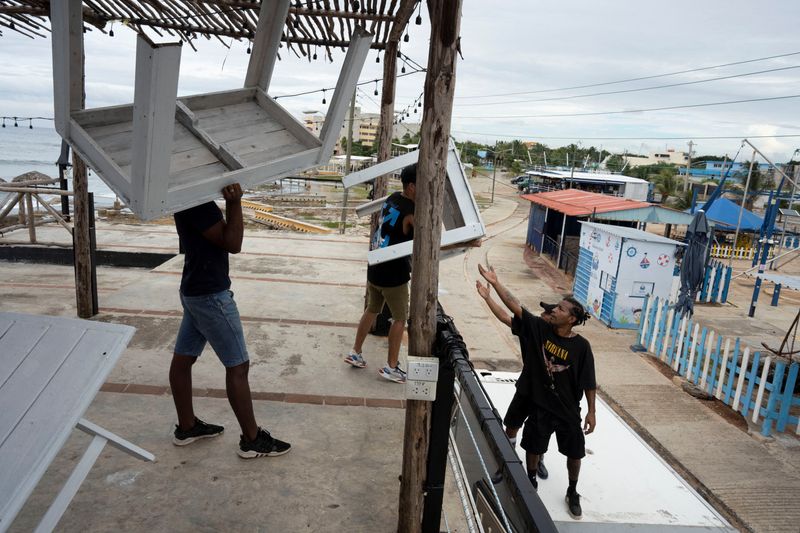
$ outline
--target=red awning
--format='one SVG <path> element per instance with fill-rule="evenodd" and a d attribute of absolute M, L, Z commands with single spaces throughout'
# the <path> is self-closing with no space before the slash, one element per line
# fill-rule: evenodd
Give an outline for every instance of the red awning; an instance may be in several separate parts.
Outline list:
<path fill-rule="evenodd" d="M 568 189 L 558 191 L 521 195 L 524 199 L 558 212 L 564 213 L 568 216 L 583 216 L 598 213 L 617 211 L 647 207 L 651 207 L 650 203 L 633 200 L 575 189 Z"/>

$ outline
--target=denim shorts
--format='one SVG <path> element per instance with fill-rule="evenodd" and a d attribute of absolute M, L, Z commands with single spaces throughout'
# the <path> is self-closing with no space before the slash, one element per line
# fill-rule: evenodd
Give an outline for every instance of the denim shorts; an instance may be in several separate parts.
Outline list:
<path fill-rule="evenodd" d="M 249 361 L 239 313 L 231 290 L 225 290 L 220 292 L 201 296 L 180 296 L 184 312 L 174 350 L 176 354 L 195 357 L 200 356 L 207 342 L 211 345 L 218 357 L 225 367 L 234 367 Z"/>

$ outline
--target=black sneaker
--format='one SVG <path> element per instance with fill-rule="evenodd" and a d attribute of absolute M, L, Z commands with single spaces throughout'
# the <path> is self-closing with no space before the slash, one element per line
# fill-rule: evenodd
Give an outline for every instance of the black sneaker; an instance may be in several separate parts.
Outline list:
<path fill-rule="evenodd" d="M 292 445 L 272 437 L 269 432 L 259 427 L 256 438 L 251 442 L 243 436 L 240 436 L 240 441 L 238 453 L 239 456 L 246 459 L 261 457 L 272 457 L 282 455 L 290 451 Z"/>
<path fill-rule="evenodd" d="M 181 430 L 178 425 L 175 426 L 173 444 L 177 446 L 184 446 L 194 442 L 199 439 L 215 437 L 221 435 L 224 431 L 225 427 L 206 423 L 195 417 L 195 423 L 193 427 L 186 431 Z"/>
<path fill-rule="evenodd" d="M 540 458 L 538 465 L 537 472 L 538 477 L 544 480 L 548 479 L 549 475 L 548 471 L 543 461 L 543 458 Z"/>
<path fill-rule="evenodd" d="M 569 491 L 568 489 L 565 499 L 567 503 L 568 511 L 570 515 L 573 519 L 580 520 L 582 517 L 582 511 L 580 503 L 580 495 L 575 491 Z"/>

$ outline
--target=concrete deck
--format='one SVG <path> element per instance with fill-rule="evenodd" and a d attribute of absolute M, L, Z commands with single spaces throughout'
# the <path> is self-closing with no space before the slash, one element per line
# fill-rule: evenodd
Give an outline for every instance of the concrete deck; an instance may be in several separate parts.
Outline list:
<path fill-rule="evenodd" d="M 224 372 L 212 352 L 205 353 L 195 368 L 198 416 L 226 425 L 224 437 L 183 448 L 173 448 L 169 438 L 175 414 L 168 392 L 167 368 L 181 313 L 177 293 L 182 258 L 176 258 L 155 269 L 98 268 L 100 319 L 137 326 L 133 341 L 90 410 L 87 417 L 156 454 L 159 462 L 146 466 L 113 449 L 105 450 L 59 525 L 64 531 L 149 530 L 316 531 L 395 531 L 403 428 L 403 387 L 382 380 L 375 371 L 385 359 L 386 339 L 369 337 L 364 351 L 370 367 L 357 371 L 341 362 L 351 343 L 362 306 L 367 239 L 359 236 L 313 236 L 246 230 L 243 252 L 231 260 L 233 284 L 252 360 L 251 381 L 258 419 L 279 437 L 293 442 L 293 452 L 281 458 L 241 461 L 234 453 L 239 431 L 224 395 Z M 592 342 L 597 359 L 598 382 L 607 402 L 736 527 L 758 531 L 796 531 L 800 518 L 800 442 L 792 435 L 763 440 L 749 434 L 746 426 L 691 397 L 662 373 L 648 355 L 630 353 L 634 332 L 611 330 L 592 320 L 581 331 Z M 481 247 L 443 261 L 440 271 L 440 300 L 464 336 L 472 356 L 484 369 L 519 370 L 519 346 L 506 327 L 494 320 L 474 290 L 478 262 L 494 265 L 502 280 L 522 301 L 534 309 L 540 300 L 552 301 L 571 289 L 571 283 L 544 260 L 525 253 L 524 243 L 528 208 L 498 176 L 495 204 L 483 212 L 489 235 Z M 0 262 L 0 301 L 6 311 L 75 316 L 72 267 Z M 745 318 L 752 281 L 736 281 L 730 306 L 698 307 L 697 319 L 751 337 L 755 346 L 764 340 L 777 345 L 795 314 L 800 298 L 786 290 L 779 308 L 768 307 L 769 287 L 755 319 Z M 177 239 L 171 226 L 101 225 L 96 232 L 101 249 L 177 252 Z M 73 466 L 84 437 L 76 431 L 14 524 L 13 531 L 26 531 L 32 527 Z M 450 531 L 464 531 L 459 503 L 450 489 L 446 508 Z M 37 228 L 39 240 L 67 243 L 70 237 L 61 227 Z M 471 180 L 480 202 L 486 202 L 491 179 Z M 0 244 L 26 241 L 27 232 L 19 231 L 0 237 Z"/>

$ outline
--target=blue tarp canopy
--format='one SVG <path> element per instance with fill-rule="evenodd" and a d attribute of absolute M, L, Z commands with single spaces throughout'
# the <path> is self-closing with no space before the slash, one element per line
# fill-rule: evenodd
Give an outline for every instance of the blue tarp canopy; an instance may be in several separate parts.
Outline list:
<path fill-rule="evenodd" d="M 715 200 L 712 204 L 709 211 L 706 212 L 706 217 L 714 223 L 715 229 L 725 231 L 732 231 L 736 228 L 740 210 L 740 206 L 734 202 L 721 196 Z M 744 208 L 740 226 L 740 231 L 750 232 L 759 231 L 763 224 L 763 218 Z M 705 204 L 696 206 L 695 211 L 703 208 Z"/>

